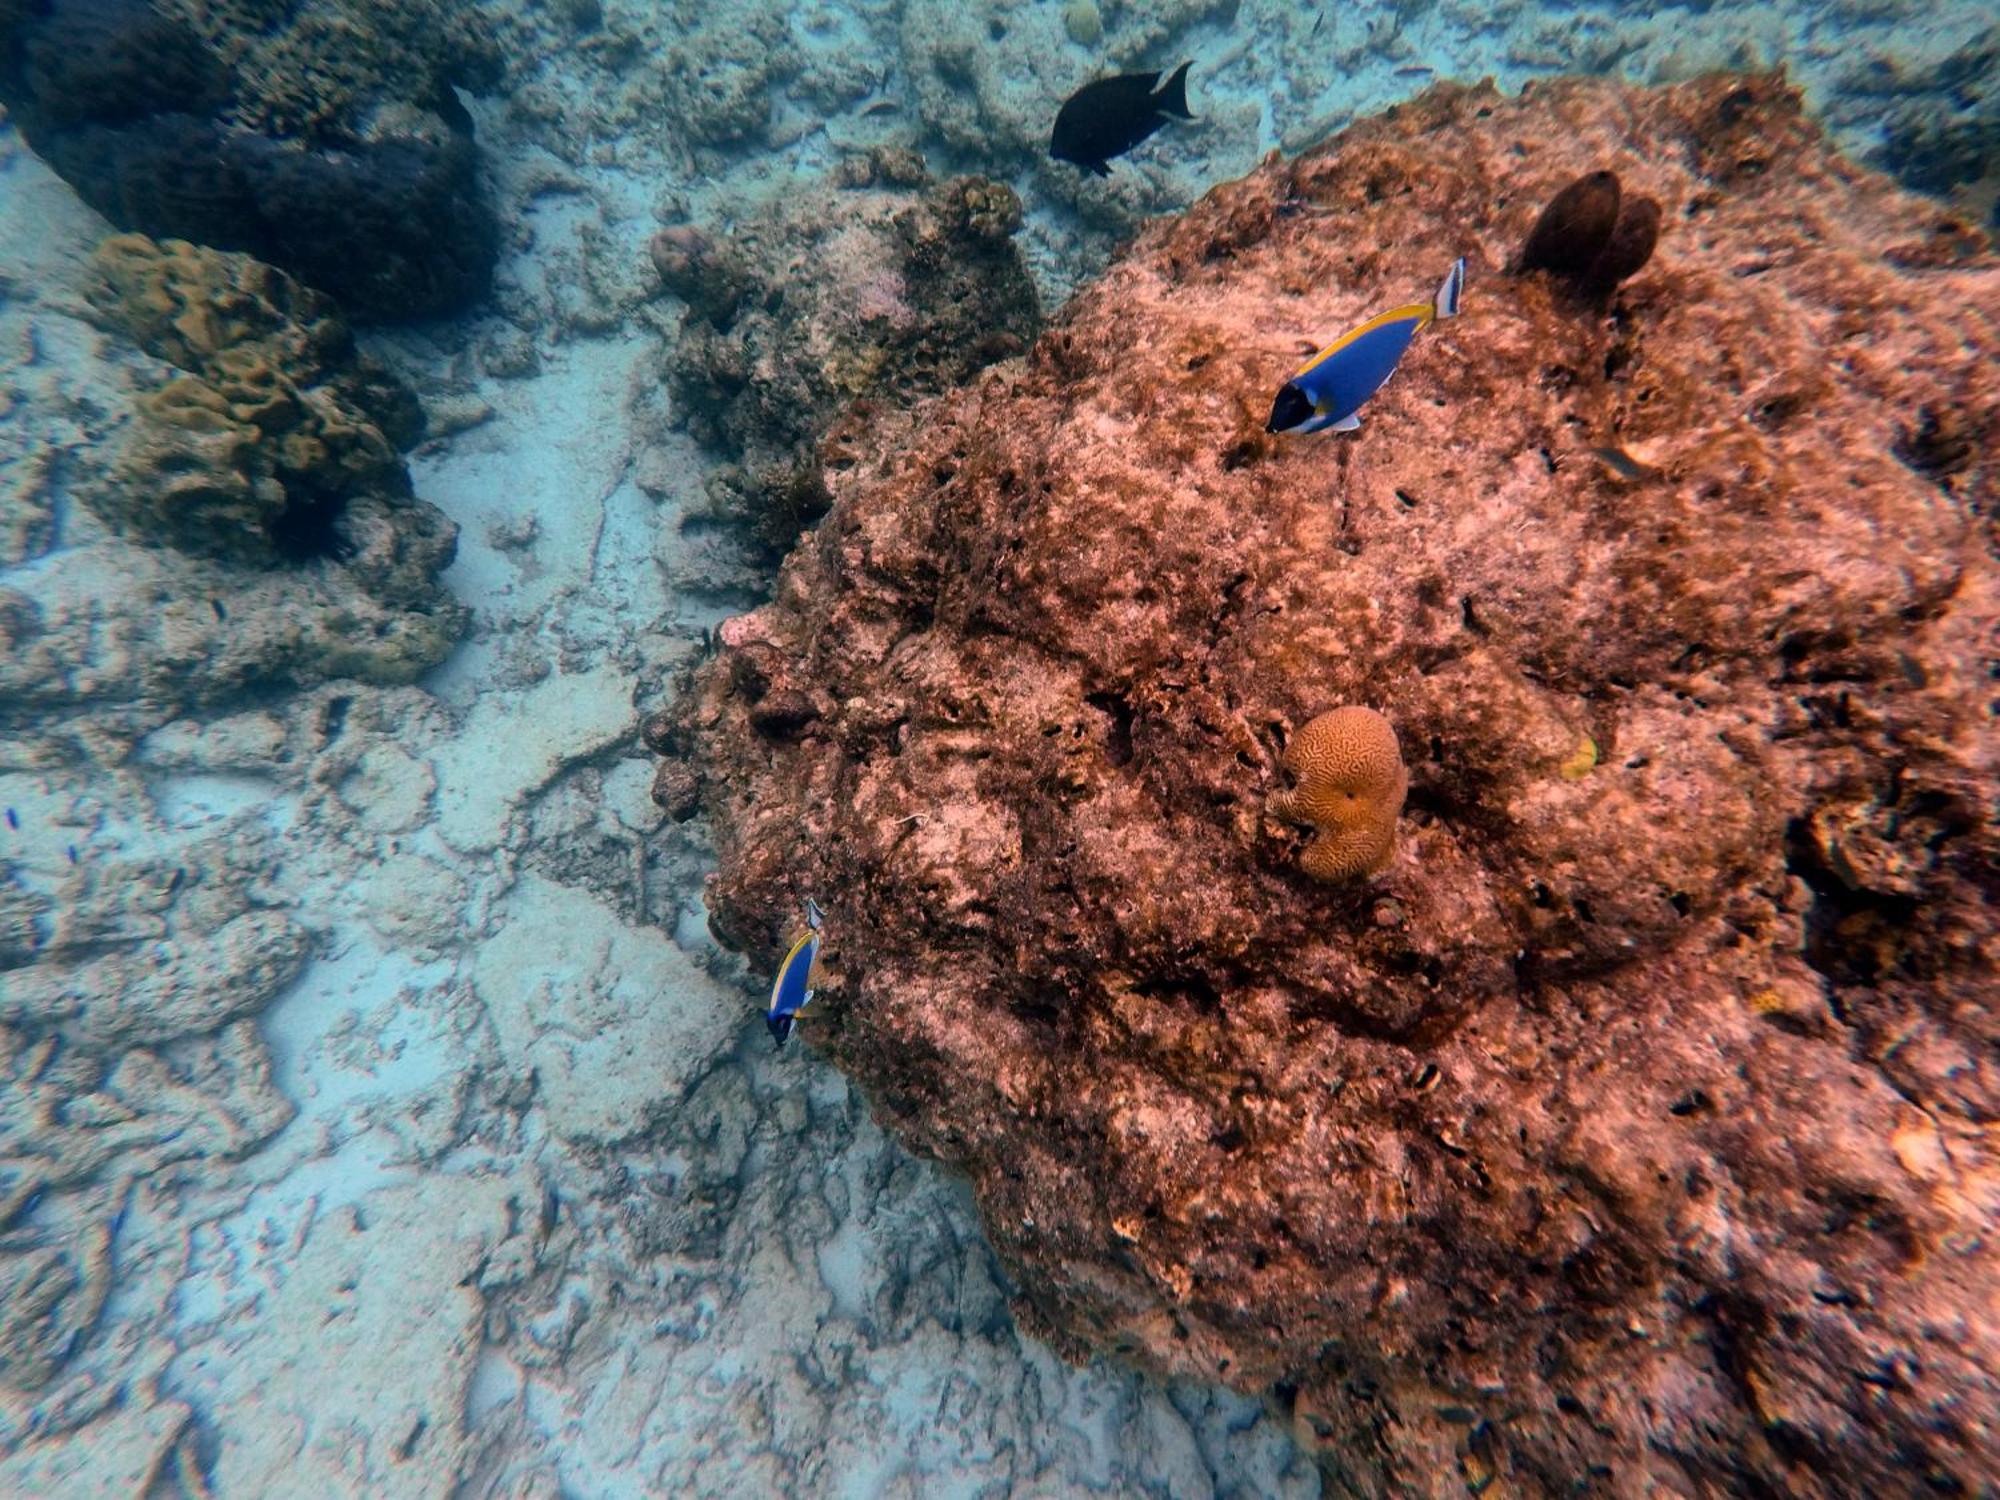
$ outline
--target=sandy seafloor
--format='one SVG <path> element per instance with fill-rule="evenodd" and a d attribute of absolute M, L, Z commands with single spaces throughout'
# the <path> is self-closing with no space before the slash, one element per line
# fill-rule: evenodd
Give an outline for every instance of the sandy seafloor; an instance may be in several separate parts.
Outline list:
<path fill-rule="evenodd" d="M 775 1055 L 757 1013 L 761 979 L 708 943 L 700 910 L 701 830 L 662 827 L 634 726 L 707 627 L 744 602 L 686 589 L 677 524 L 711 462 L 674 429 L 659 366 L 678 311 L 652 294 L 644 244 L 663 221 L 727 222 L 855 144 L 914 143 L 942 170 L 986 169 L 1017 184 L 1031 213 L 1023 239 L 1051 307 L 1141 212 L 1169 210 L 1278 145 L 1296 146 L 1446 74 L 1519 83 L 1571 63 L 1652 80 L 1727 62 L 1787 62 L 1857 152 L 1873 148 L 1884 97 L 1910 95 L 1983 25 L 1977 5 L 1757 5 L 1629 19 L 1602 8 L 1173 6 L 1163 16 L 1106 5 L 1107 47 L 1193 58 L 1198 127 L 1163 134 L 1100 190 L 1035 160 L 1021 142 L 1100 57 L 1067 39 L 1059 6 L 714 8 L 717 57 L 752 12 L 791 37 L 792 61 L 734 84 L 763 125 L 695 154 L 679 136 L 644 50 L 575 45 L 531 15 L 510 44 L 541 51 L 508 95 L 472 102 L 508 239 L 491 307 L 458 323 L 364 335 L 425 397 L 436 434 L 411 459 L 416 489 L 462 528 L 449 587 L 476 612 L 471 638 L 416 688 L 328 685 L 204 709 L 93 756 L 87 710 L 67 722 L 63 765 L 8 747 L 0 795 L 21 826 L 0 831 L 0 871 L 59 904 L 130 915 L 134 889 L 181 865 L 238 894 L 232 935 L 211 941 L 194 917 L 118 927 L 106 946 L 156 950 L 160 1003 L 181 1007 L 116 1066 L 182 1111 L 171 1128 L 36 1104 L 37 1058 L 0 1057 L 0 1158 L 67 1152 L 88 1163 L 0 1234 L 0 1277 L 14 1306 L 49 1320 L 52 1375 L 30 1391 L 0 1381 L 0 1495 L 342 1495 L 1313 1496 L 1321 1480 L 1261 1402 L 1212 1389 L 1158 1387 L 1110 1363 L 1076 1370 L 1016 1331 L 966 1191 L 888 1143 L 855 1092 L 802 1045 Z M 116 544 L 75 499 L 126 399 L 118 368 L 133 357 L 80 316 L 85 257 L 107 228 L 6 131 L 0 139 L 0 502 L 35 520 L 0 583 L 56 609 L 145 610 Z M 274 932 L 297 953 L 250 1006 L 205 1001 L 204 986 L 238 985 Z M 603 29 L 657 45 L 667 21 L 613 2 Z"/>

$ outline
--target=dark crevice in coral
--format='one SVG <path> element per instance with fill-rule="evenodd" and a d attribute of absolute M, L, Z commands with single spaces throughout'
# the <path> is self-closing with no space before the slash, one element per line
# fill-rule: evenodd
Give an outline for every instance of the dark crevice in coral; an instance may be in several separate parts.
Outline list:
<path fill-rule="evenodd" d="M 1133 757 L 1133 736 L 1134 710 L 1124 694 L 1116 692 L 1086 694 L 1085 702 L 1109 718 L 1104 740 L 1104 753 L 1107 761 L 1113 768 L 1121 768 L 1129 764 Z"/>
<path fill-rule="evenodd" d="M 295 565 L 324 560 L 348 562 L 356 555 L 358 548 L 344 528 L 346 496 L 322 493 L 299 493 L 271 520 L 268 541 L 280 558 Z"/>
<path fill-rule="evenodd" d="M 1158 1000 L 1182 1000 L 1202 1015 L 1219 1015 L 1223 1008 L 1222 994 L 1211 980 L 1199 972 L 1191 971 L 1170 976 L 1162 976 L 1147 980 L 1133 986 L 1132 993 L 1137 996 Z"/>
<path fill-rule="evenodd" d="M 1803 955 L 1807 963 L 1834 986 L 1872 986 L 1885 976 L 1885 956 L 1893 946 L 1882 939 L 1908 926 L 1919 904 L 1913 899 L 1855 888 L 1844 882 L 1822 855 L 1805 818 L 1794 818 L 1786 827 L 1787 870 L 1805 881 L 1815 897 L 1805 916 L 1806 940 Z"/>

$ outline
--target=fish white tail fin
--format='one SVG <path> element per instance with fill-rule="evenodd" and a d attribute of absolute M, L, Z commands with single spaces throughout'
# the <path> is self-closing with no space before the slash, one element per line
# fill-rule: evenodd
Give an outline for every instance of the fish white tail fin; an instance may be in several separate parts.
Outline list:
<path fill-rule="evenodd" d="M 1440 320 L 1458 316 L 1465 277 L 1465 259 L 1461 257 L 1455 261 L 1446 277 L 1439 287 L 1434 299 L 1434 317 Z"/>
<path fill-rule="evenodd" d="M 1193 120 L 1186 98 L 1186 79 L 1192 62 L 1184 62 L 1152 96 L 1151 102 L 1157 111 L 1183 119 Z"/>

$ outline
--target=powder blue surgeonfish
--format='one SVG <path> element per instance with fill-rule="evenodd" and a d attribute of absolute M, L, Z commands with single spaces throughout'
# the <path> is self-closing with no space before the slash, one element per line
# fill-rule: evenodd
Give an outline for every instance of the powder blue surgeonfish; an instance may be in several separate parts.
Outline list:
<path fill-rule="evenodd" d="M 1355 328 L 1315 355 L 1279 391 L 1266 429 L 1270 432 L 1352 431 L 1359 427 L 1358 410 L 1390 377 L 1417 332 L 1435 320 L 1457 316 L 1465 275 L 1465 260 L 1456 260 L 1430 303 L 1408 305 L 1386 312 Z"/>
<path fill-rule="evenodd" d="M 796 1017 L 813 998 L 812 973 L 820 948 L 823 915 L 810 896 L 804 903 L 806 926 L 793 942 L 779 967 L 773 984 L 767 1016 L 767 1026 L 780 1048 L 793 1030 Z"/>

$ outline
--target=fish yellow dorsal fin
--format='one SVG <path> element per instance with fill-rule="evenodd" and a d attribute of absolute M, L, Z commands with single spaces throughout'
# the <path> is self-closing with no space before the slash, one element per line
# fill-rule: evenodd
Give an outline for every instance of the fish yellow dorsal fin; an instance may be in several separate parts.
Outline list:
<path fill-rule="evenodd" d="M 1303 377 L 1360 338 L 1381 328 L 1400 321 L 1415 319 L 1418 331 L 1434 319 L 1436 312 L 1434 303 L 1406 305 L 1381 314 L 1351 330 L 1318 352 L 1294 373 L 1293 380 Z"/>

